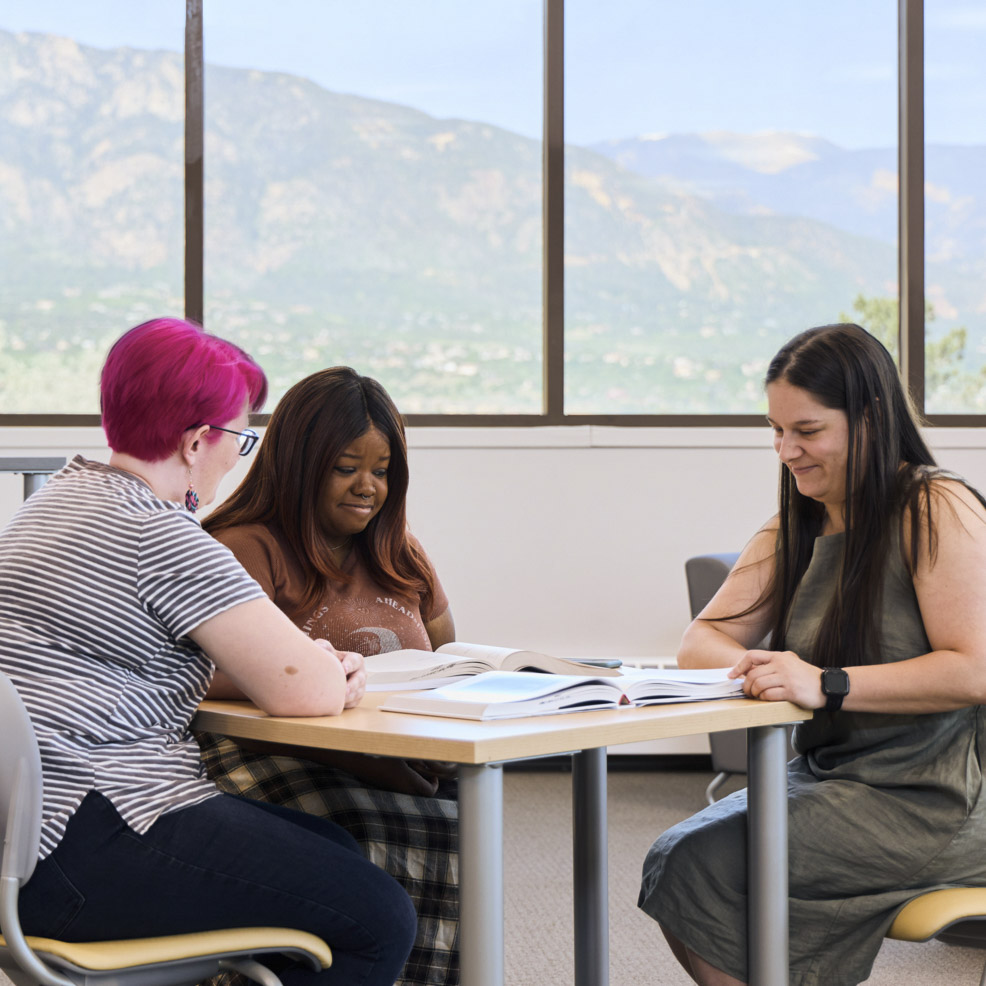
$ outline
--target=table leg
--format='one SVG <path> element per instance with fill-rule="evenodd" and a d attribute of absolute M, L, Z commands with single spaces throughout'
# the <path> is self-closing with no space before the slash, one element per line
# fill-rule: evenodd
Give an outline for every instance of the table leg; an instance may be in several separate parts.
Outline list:
<path fill-rule="evenodd" d="M 609 975 L 608 866 L 607 849 L 607 752 L 605 747 L 581 751 L 573 755 L 573 863 L 575 986 L 607 986 Z"/>
<path fill-rule="evenodd" d="M 788 945 L 788 850 L 786 760 L 788 745 L 786 728 L 782 726 L 767 726 L 748 729 L 748 835 L 749 891 L 748 935 L 749 943 L 749 981 L 752 986 L 787 986 L 789 958 Z"/>
<path fill-rule="evenodd" d="M 473 765 L 460 764 L 458 769 L 459 789 L 460 964 L 462 986 L 504 986 L 503 789 L 503 771 L 499 764 Z"/>

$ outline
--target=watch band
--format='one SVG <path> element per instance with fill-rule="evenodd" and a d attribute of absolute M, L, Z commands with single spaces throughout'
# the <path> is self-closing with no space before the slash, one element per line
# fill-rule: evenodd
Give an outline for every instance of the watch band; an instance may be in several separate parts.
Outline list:
<path fill-rule="evenodd" d="M 826 698 L 825 710 L 831 712 L 838 711 L 842 706 L 845 696 L 849 694 L 850 686 L 849 674 L 842 668 L 822 668 L 821 673 L 821 689 Z"/>

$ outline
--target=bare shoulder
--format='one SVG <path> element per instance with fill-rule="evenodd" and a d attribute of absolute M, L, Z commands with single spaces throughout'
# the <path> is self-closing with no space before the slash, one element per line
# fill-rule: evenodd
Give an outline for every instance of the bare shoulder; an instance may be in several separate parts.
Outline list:
<path fill-rule="evenodd" d="M 933 505 L 940 504 L 955 511 L 960 520 L 964 517 L 973 516 L 986 521 L 986 505 L 981 494 L 959 479 L 948 476 L 942 476 L 931 480 L 929 484 Z"/>
<path fill-rule="evenodd" d="M 917 521 L 922 528 L 927 529 L 929 519 L 935 528 L 943 533 L 952 529 L 978 533 L 978 529 L 986 523 L 986 504 L 980 494 L 960 479 L 948 474 L 930 477 L 923 485 L 920 495 L 905 508 L 905 520 Z M 915 507 L 919 513 L 916 519 L 913 515 Z"/>
<path fill-rule="evenodd" d="M 775 514 L 757 530 L 744 547 L 737 562 L 737 569 L 742 565 L 757 564 L 774 558 L 780 524 L 779 517 Z"/>
<path fill-rule="evenodd" d="M 947 567 L 960 563 L 960 559 L 967 558 L 978 566 L 986 563 L 986 507 L 980 495 L 961 480 L 949 475 L 930 477 L 922 486 L 917 497 L 905 509 L 903 520 L 904 547 L 916 568 L 914 572 L 916 578 L 938 569 L 941 562 Z M 912 551 L 917 537 L 917 552 Z"/>
<path fill-rule="evenodd" d="M 746 611 L 763 610 L 764 592 L 773 577 L 775 564 L 775 554 L 779 522 L 776 516 L 763 524 L 745 545 L 728 577 L 702 614 L 705 619 L 721 619 L 728 614 L 734 614 Z"/>
<path fill-rule="evenodd" d="M 763 541 L 768 541 L 772 546 L 776 540 L 777 535 L 780 528 L 780 522 L 779 515 L 775 514 L 761 526 L 751 539 L 751 543 L 758 540 Z"/>

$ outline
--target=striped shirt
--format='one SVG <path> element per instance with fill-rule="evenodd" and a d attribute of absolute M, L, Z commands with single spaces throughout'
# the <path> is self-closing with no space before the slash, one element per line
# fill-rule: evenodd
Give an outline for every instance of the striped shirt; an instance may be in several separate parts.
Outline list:
<path fill-rule="evenodd" d="M 187 727 L 212 678 L 214 665 L 187 634 L 214 615 L 265 594 L 225 548 L 209 536 L 181 505 L 159 499 L 145 482 L 129 473 L 78 456 L 27 500 L 0 535 L 0 668 L 12 679 L 31 716 L 40 745 L 44 784 L 41 859 L 59 844 L 69 819 L 88 792 L 99 791 L 109 799 L 131 829 L 144 833 L 161 814 L 198 803 L 219 793 L 202 771 L 198 747 Z"/>

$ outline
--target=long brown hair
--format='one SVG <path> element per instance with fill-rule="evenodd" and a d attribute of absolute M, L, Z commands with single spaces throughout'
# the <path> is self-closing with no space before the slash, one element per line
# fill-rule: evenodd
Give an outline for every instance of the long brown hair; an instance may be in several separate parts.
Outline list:
<path fill-rule="evenodd" d="M 767 370 L 765 385 L 782 380 L 807 392 L 826 407 L 845 411 L 848 423 L 848 457 L 845 484 L 845 543 L 841 570 L 831 605 L 820 625 L 810 658 L 817 667 L 859 665 L 880 647 L 879 609 L 885 565 L 897 542 L 902 552 L 909 539 L 910 550 L 903 560 L 912 573 L 916 569 L 922 524 L 926 527 L 928 551 L 934 556 L 936 540 L 931 501 L 942 501 L 932 481 L 941 474 L 920 432 L 917 419 L 891 356 L 878 340 L 854 323 L 841 323 L 811 328 L 792 339 L 775 355 Z M 788 619 L 796 589 L 810 562 L 815 538 L 821 533 L 825 512 L 824 505 L 800 493 L 789 469 L 781 463 L 779 489 L 779 526 L 776 539 L 774 576 L 760 600 L 739 617 L 769 605 L 772 650 L 784 650 Z M 910 525 L 909 538 L 903 528 L 906 519 Z"/>
<path fill-rule="evenodd" d="M 345 448 L 375 426 L 390 445 L 390 458 L 387 468 L 388 495 L 380 511 L 352 541 L 352 549 L 378 584 L 399 594 L 435 594 L 435 579 L 421 551 L 407 538 L 406 499 L 409 478 L 404 425 L 399 412 L 382 385 L 348 367 L 332 367 L 313 374 L 291 387 L 277 404 L 249 472 L 233 494 L 204 520 L 203 527 L 212 534 L 231 527 L 254 523 L 274 528 L 294 551 L 306 574 L 305 593 L 296 611 L 300 613 L 314 604 L 328 581 L 347 582 L 352 580 L 336 564 L 317 519 L 317 508 L 328 475 Z"/>

